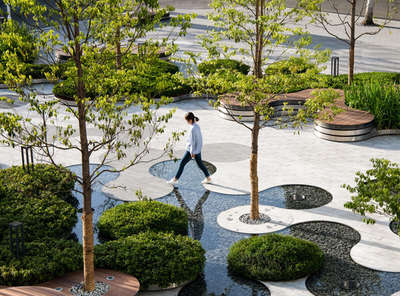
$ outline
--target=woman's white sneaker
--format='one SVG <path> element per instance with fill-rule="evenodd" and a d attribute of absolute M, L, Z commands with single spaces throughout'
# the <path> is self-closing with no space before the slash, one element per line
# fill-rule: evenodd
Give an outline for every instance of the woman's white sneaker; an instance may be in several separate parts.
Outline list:
<path fill-rule="evenodd" d="M 168 181 L 167 180 L 167 184 L 173 185 L 177 185 L 178 184 L 178 180 L 174 178 L 172 179 Z"/>
<path fill-rule="evenodd" d="M 203 180 L 202 183 L 203 184 L 208 184 L 212 183 L 212 182 L 211 178 L 207 178 Z"/>

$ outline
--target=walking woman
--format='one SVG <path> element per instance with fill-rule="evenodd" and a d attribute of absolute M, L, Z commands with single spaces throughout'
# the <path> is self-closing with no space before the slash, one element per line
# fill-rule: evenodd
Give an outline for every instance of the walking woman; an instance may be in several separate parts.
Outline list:
<path fill-rule="evenodd" d="M 185 166 L 191 159 L 195 159 L 196 163 L 203 172 L 206 178 L 201 183 L 206 184 L 211 183 L 210 175 L 201 158 L 201 152 L 203 143 L 202 138 L 200 127 L 196 122 L 198 122 L 199 118 L 195 116 L 191 111 L 185 115 L 185 119 L 190 126 L 191 126 L 191 130 L 188 138 L 186 147 L 186 151 L 180 163 L 179 168 L 174 178 L 167 182 L 168 183 L 173 185 L 177 184 L 183 172 Z"/>

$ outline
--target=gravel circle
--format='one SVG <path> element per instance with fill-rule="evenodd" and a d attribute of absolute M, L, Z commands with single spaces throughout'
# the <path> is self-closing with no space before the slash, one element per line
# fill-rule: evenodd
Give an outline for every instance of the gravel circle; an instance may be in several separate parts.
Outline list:
<path fill-rule="evenodd" d="M 250 218 L 250 214 L 245 214 L 239 217 L 239 220 L 243 223 L 251 225 L 258 225 L 267 223 L 271 221 L 271 219 L 268 215 L 261 213 L 259 215 L 259 219 L 255 220 L 253 220 Z"/>
<path fill-rule="evenodd" d="M 291 209 L 308 209 L 320 207 L 327 204 L 332 201 L 333 197 L 329 192 L 321 188 L 315 186 L 307 185 L 298 185 L 294 184 L 292 185 L 282 185 L 281 187 L 284 191 L 286 204 L 286 208 Z"/>
<path fill-rule="evenodd" d="M 302 223 L 291 226 L 285 232 L 296 237 L 314 242 L 324 251 L 325 257 L 325 261 L 321 270 L 307 279 L 306 284 L 311 293 L 318 296 L 360 296 L 364 295 L 373 296 L 389 296 L 400 290 L 400 273 L 382 272 L 373 270 L 362 266 L 353 261 L 350 255 L 351 250 L 360 240 L 360 234 L 351 227 L 333 222 L 319 221 Z"/>
<path fill-rule="evenodd" d="M 390 224 L 390 228 L 393 233 L 397 235 L 399 235 L 400 222 L 392 221 Z"/>
<path fill-rule="evenodd" d="M 71 294 L 74 296 L 102 296 L 106 294 L 109 291 L 110 287 L 108 284 L 101 282 L 96 282 L 95 285 L 95 290 L 91 292 L 85 292 L 83 283 L 80 283 L 73 286 L 70 290 Z"/>

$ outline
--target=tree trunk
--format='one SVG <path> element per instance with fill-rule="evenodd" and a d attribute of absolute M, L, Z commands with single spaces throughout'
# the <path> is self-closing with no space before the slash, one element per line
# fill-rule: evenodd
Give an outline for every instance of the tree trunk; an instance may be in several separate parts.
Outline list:
<path fill-rule="evenodd" d="M 83 211 L 82 217 L 83 243 L 84 283 L 84 290 L 90 292 L 95 289 L 94 270 L 94 249 L 93 226 L 93 214 L 91 204 L 91 193 L 90 166 L 90 160 L 87 135 L 86 120 L 86 105 L 84 101 L 86 94 L 83 78 L 82 59 L 81 61 L 82 51 L 79 39 L 79 22 L 76 16 L 74 22 L 74 37 L 75 41 L 74 48 L 74 59 L 77 70 L 77 76 L 78 116 L 80 137 L 82 170 Z"/>
<path fill-rule="evenodd" d="M 263 38 L 263 30 L 261 26 L 257 22 L 256 27 L 256 49 L 254 63 L 254 75 L 258 78 L 262 78 L 262 60 Z M 259 19 L 263 14 L 264 0 L 257 0 L 256 5 L 256 21 L 260 20 Z"/>
<path fill-rule="evenodd" d="M 122 57 L 121 48 L 120 31 L 120 27 L 117 27 L 116 32 L 116 65 L 117 69 L 120 69 L 121 67 L 121 55 Z"/>
<path fill-rule="evenodd" d="M 253 220 L 257 220 L 260 218 L 259 211 L 259 201 L 258 178 L 258 141 L 260 125 L 260 116 L 256 111 L 254 114 L 254 125 L 252 131 L 252 143 L 251 147 L 250 170 L 251 192 L 251 209 L 250 218 Z"/>
<path fill-rule="evenodd" d="M 362 24 L 368 26 L 375 25 L 373 19 L 373 14 L 375 2 L 375 0 L 367 0 L 367 3 L 365 12 L 365 16 L 363 21 Z"/>
<path fill-rule="evenodd" d="M 250 163 L 250 171 L 251 193 L 251 209 L 250 218 L 253 220 L 257 220 L 260 218 L 259 211 L 259 198 L 258 175 L 258 141 L 260 126 L 260 116 L 258 112 L 254 109 L 254 124 L 252 130 L 252 141 Z M 263 27 L 257 21 L 262 17 L 264 13 L 265 0 L 256 0 L 256 45 L 254 59 L 254 74 L 257 80 L 263 78 L 262 65 L 263 38 Z"/>
<path fill-rule="evenodd" d="M 349 66 L 348 81 L 348 85 L 351 85 L 353 81 L 354 72 L 355 56 L 355 45 L 356 41 L 355 37 L 356 21 L 355 22 L 356 14 L 356 0 L 352 0 L 351 15 L 350 41 L 349 50 Z"/>

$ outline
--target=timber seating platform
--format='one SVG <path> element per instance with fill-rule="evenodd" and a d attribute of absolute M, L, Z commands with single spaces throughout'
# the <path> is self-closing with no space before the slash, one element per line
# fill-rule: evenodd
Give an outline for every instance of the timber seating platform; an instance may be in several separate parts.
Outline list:
<path fill-rule="evenodd" d="M 70 291 L 71 287 L 83 281 L 83 271 L 78 271 L 76 272 L 69 273 L 62 277 L 41 284 L 37 286 L 6 287 L 0 287 L 0 296 L 72 296 Z M 109 285 L 110 289 L 105 295 L 108 296 L 135 296 L 139 292 L 140 286 L 139 282 L 135 277 L 117 271 L 102 269 L 95 269 L 95 281 L 105 283 Z"/>
<path fill-rule="evenodd" d="M 336 104 L 341 110 L 341 112 L 328 120 L 315 120 L 314 125 L 314 129 L 315 135 L 322 139 L 339 142 L 354 142 L 368 139 L 376 135 L 376 131 L 374 117 L 371 113 L 364 111 L 354 109 L 345 105 L 344 92 L 341 90 L 336 90 L 340 95 Z M 301 109 L 307 99 L 311 97 L 313 89 L 308 89 L 279 96 L 275 99 L 269 102 L 270 106 L 275 108 L 273 119 L 287 115 L 287 111 L 282 108 L 292 109 L 294 113 Z M 222 97 L 221 104 L 218 109 L 221 117 L 228 120 L 235 120 L 245 122 L 252 122 L 254 114 L 250 106 L 244 106 L 235 99 L 235 94 L 227 94 Z"/>
<path fill-rule="evenodd" d="M 111 296 L 133 296 L 137 294 L 139 290 L 140 286 L 139 281 L 135 277 L 117 271 L 102 269 L 95 269 L 95 281 L 106 283 L 110 286 L 110 290 L 104 295 Z M 83 273 L 84 272 L 80 271 L 69 273 L 62 277 L 39 285 L 41 286 L 54 289 L 62 289 L 61 292 L 66 296 L 71 296 L 70 289 L 72 286 L 83 281 Z"/>

